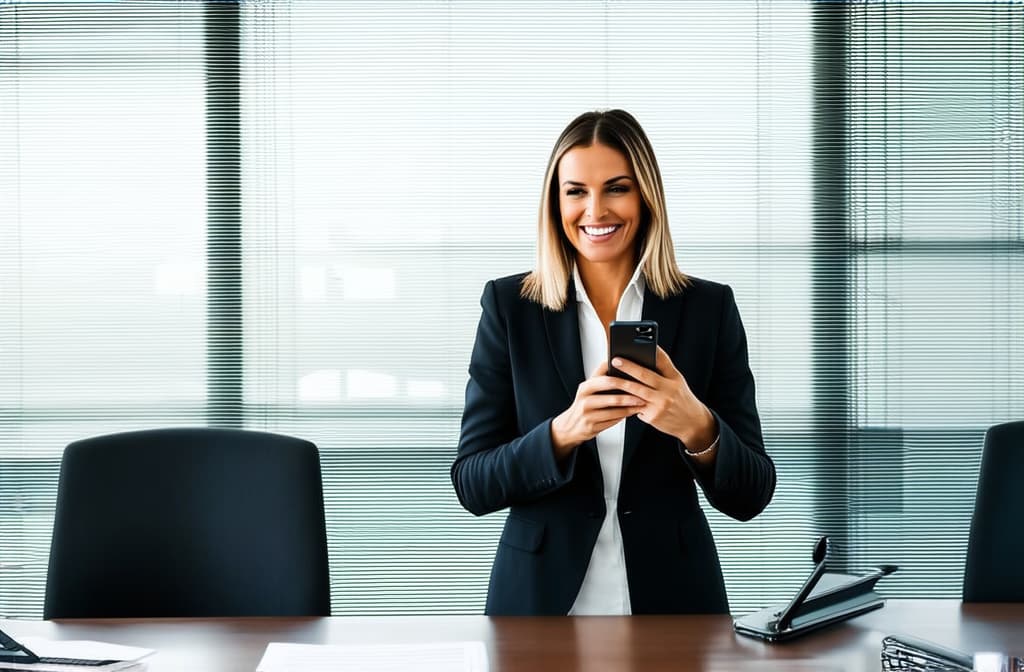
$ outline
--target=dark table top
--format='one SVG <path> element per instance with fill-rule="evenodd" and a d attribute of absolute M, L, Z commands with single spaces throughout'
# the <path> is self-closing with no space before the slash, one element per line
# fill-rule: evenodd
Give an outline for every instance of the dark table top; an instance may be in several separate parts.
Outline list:
<path fill-rule="evenodd" d="M 966 651 L 996 650 L 1024 655 L 1024 604 L 963 604 L 954 600 L 891 600 L 884 608 L 786 644 L 769 644 L 734 634 L 731 618 L 724 616 L 542 617 L 447 616 L 116 620 L 0 621 L 0 626 L 14 637 L 39 636 L 54 639 L 88 639 L 157 649 L 157 653 L 148 659 L 147 672 L 254 672 L 268 642 L 339 644 L 411 643 L 480 640 L 487 646 L 491 671 L 623 670 L 648 672 L 654 670 L 817 670 L 880 670 L 881 639 L 888 634 L 907 634 Z"/>

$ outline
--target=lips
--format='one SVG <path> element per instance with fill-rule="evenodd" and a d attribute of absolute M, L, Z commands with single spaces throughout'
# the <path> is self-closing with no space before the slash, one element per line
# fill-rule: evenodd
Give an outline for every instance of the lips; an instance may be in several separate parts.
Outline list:
<path fill-rule="evenodd" d="M 587 236 L 589 238 L 598 240 L 608 238 L 621 228 L 622 228 L 622 224 L 611 224 L 613 225 L 589 226 L 581 226 L 580 228 Z"/>

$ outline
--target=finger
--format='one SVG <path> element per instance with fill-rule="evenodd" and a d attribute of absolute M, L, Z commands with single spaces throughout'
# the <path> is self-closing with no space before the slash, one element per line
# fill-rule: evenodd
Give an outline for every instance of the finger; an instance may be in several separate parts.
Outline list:
<path fill-rule="evenodd" d="M 595 394 L 589 397 L 583 406 L 589 410 L 595 410 L 605 408 L 636 407 L 644 405 L 646 401 L 630 394 L 624 394 L 616 390 L 617 393 L 611 394 Z"/>
<path fill-rule="evenodd" d="M 588 395 L 599 394 L 618 393 L 622 391 L 622 385 L 623 379 L 618 377 L 602 374 L 589 379 L 583 382 L 578 389 L 582 392 Z"/>
<path fill-rule="evenodd" d="M 624 418 L 642 411 L 646 407 L 642 406 L 634 406 L 630 407 L 609 407 L 600 409 L 596 409 L 587 414 L 587 418 L 593 423 L 597 423 Z"/>
<path fill-rule="evenodd" d="M 595 411 L 588 416 L 592 428 L 601 428 L 596 431 L 600 431 L 624 419 L 637 414 L 643 407 L 633 407 L 631 408 L 617 408 Z"/>
<path fill-rule="evenodd" d="M 594 371 L 591 376 L 578 385 L 577 390 L 577 398 L 604 390 L 615 389 L 606 386 L 604 383 L 600 382 L 601 378 L 606 377 L 608 364 L 603 361 Z"/>
<path fill-rule="evenodd" d="M 648 387 L 656 387 L 660 377 L 658 373 L 624 358 L 617 357 L 612 360 L 612 365 L 619 370 L 631 376 Z"/>
<path fill-rule="evenodd" d="M 605 376 L 593 379 L 593 384 L 596 390 L 607 390 L 599 395 L 604 396 L 610 391 L 619 394 L 626 394 L 637 398 L 645 403 L 654 400 L 655 389 L 640 382 L 615 376 Z"/>

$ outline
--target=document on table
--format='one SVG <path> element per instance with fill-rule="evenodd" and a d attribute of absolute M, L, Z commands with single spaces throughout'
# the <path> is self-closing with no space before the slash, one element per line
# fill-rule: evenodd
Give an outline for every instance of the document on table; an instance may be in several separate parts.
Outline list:
<path fill-rule="evenodd" d="M 0 663 L 0 670 L 30 670 L 36 672 L 110 672 L 116 670 L 129 670 L 142 665 L 141 660 L 155 652 L 151 649 L 90 641 L 61 641 L 30 637 L 18 638 L 21 644 L 41 658 L 99 661 L 107 660 L 114 661 L 106 665 L 72 665 L 46 662 L 24 663 L 4 662 Z"/>
<path fill-rule="evenodd" d="M 418 644 L 350 645 L 325 645 L 269 643 L 256 672 L 408 672 L 488 672 L 487 651 L 482 641 L 460 641 Z"/>

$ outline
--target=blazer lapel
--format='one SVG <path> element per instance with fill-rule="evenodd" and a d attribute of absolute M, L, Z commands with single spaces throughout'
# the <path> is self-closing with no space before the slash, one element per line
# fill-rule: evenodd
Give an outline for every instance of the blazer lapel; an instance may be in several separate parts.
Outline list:
<path fill-rule="evenodd" d="M 569 404 L 574 400 L 578 386 L 584 379 L 577 306 L 570 287 L 570 299 L 564 309 L 558 312 L 543 310 L 544 322 L 549 346 L 557 372 L 565 389 Z"/>
<path fill-rule="evenodd" d="M 683 309 L 683 301 L 685 290 L 666 299 L 662 299 L 646 288 L 642 310 L 642 319 L 657 321 L 659 329 L 658 344 L 675 362 L 674 347 Z M 649 426 L 634 416 L 626 419 L 622 470 L 624 474 L 643 434 Z"/>
<path fill-rule="evenodd" d="M 571 286 L 570 293 L 566 306 L 561 312 L 543 311 L 545 329 L 556 370 L 563 385 L 566 395 L 566 408 L 574 401 L 578 387 L 585 379 L 583 368 L 578 312 L 574 290 Z M 592 438 L 586 441 L 580 446 L 580 450 L 588 454 L 595 465 L 599 464 L 596 440 Z M 600 490 L 601 471 L 599 466 L 591 470 L 595 477 L 596 487 Z"/>

